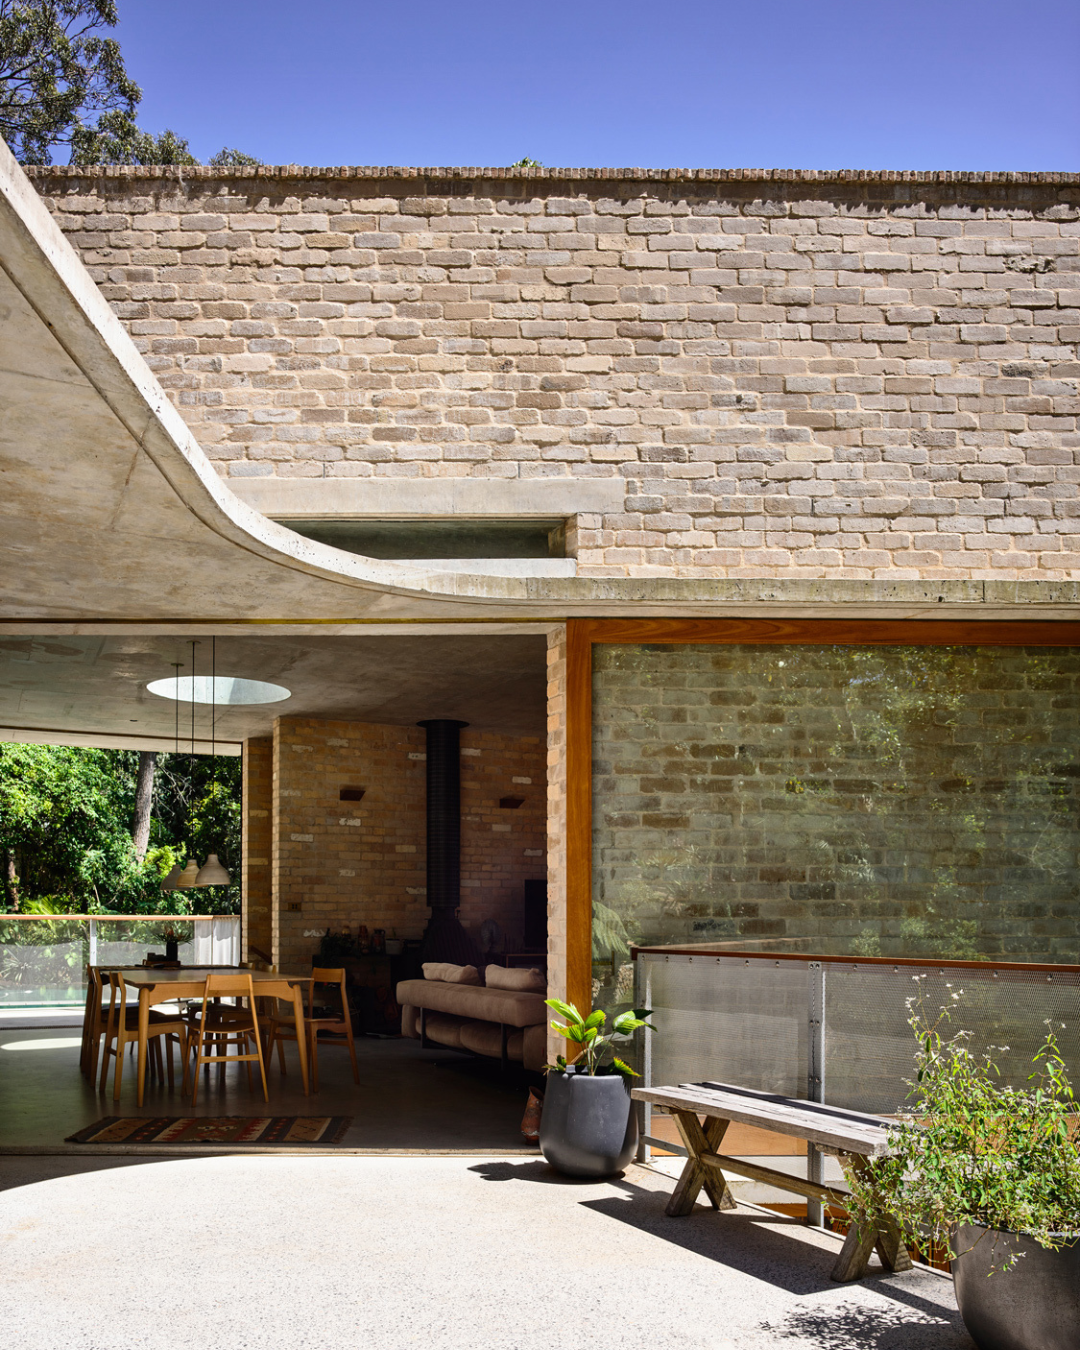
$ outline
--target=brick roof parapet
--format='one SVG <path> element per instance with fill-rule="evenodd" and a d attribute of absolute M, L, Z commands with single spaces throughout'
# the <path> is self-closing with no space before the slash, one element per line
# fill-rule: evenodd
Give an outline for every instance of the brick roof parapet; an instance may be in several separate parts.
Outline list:
<path fill-rule="evenodd" d="M 831 183 L 936 184 L 1023 184 L 1057 186 L 1080 186 L 1080 173 L 1056 172 L 928 170 L 823 170 L 731 168 L 727 169 L 567 168 L 368 166 L 335 166 L 317 167 L 292 164 L 224 167 L 164 165 L 82 166 L 58 165 L 26 167 L 25 171 L 31 179 L 114 178 L 198 180 L 277 179 L 449 180 L 588 182 L 624 181 L 650 183 L 698 182 L 703 183 L 747 182 L 824 184 Z"/>

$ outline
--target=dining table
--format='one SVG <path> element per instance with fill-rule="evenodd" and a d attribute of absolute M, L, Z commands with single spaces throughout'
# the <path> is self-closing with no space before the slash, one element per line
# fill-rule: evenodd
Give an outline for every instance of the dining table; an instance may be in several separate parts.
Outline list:
<path fill-rule="evenodd" d="M 304 1095 L 309 1095 L 309 1072 L 304 1024 L 304 990 L 312 987 L 312 977 L 238 968 L 234 966 L 204 966 L 177 969 L 130 967 L 119 969 L 125 985 L 138 993 L 138 1035 L 137 1106 L 143 1106 L 150 1013 L 153 1004 L 185 998 L 196 999 L 204 998 L 207 975 L 213 973 L 235 973 L 251 977 L 256 998 L 275 998 L 292 1003 L 296 1022 L 298 1054 Z"/>

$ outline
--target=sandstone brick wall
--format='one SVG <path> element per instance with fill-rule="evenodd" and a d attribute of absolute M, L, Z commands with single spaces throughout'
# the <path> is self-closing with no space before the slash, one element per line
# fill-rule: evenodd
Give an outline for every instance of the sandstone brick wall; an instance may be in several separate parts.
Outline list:
<path fill-rule="evenodd" d="M 594 650 L 594 898 L 624 922 L 627 939 L 647 945 L 712 943 L 842 955 L 922 956 L 1074 962 L 1080 937 L 1078 782 L 1080 653 L 1070 648 L 878 648 L 831 646 L 597 646 Z M 609 982 L 627 956 L 618 952 L 602 974 Z"/>
<path fill-rule="evenodd" d="M 249 955 L 249 945 L 253 944 L 269 956 L 273 943 L 272 918 L 272 875 L 271 870 L 273 807 L 273 741 L 269 736 L 245 740 L 242 752 L 242 946 L 245 960 Z"/>
<path fill-rule="evenodd" d="M 324 929 L 382 928 L 403 938 L 420 937 L 427 923 L 425 859 L 425 735 L 419 727 L 283 718 L 276 723 L 273 747 L 273 903 L 277 960 L 286 965 L 307 964 Z M 543 749 L 535 738 L 517 739 L 466 730 L 462 734 L 462 921 L 476 939 L 483 918 L 496 918 L 513 945 L 521 940 L 522 881 L 545 874 Z M 341 787 L 364 787 L 361 802 L 341 802 Z M 499 797 L 524 796 L 525 804 L 516 810 L 500 810 Z"/>
<path fill-rule="evenodd" d="M 980 175 L 644 174 L 640 172 L 342 171 L 85 170 L 36 170 L 36 185 L 222 474 L 347 477 L 609 477 L 626 484 L 624 511 L 579 518 L 572 536 L 583 574 L 1062 579 L 1080 576 L 1080 362 L 1080 180 L 1074 175 L 1015 175 L 1016 181 L 980 181 Z"/>

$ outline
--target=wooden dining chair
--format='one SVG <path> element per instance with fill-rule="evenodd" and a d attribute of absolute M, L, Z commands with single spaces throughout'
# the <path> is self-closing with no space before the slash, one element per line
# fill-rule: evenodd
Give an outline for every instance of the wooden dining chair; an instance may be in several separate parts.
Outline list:
<path fill-rule="evenodd" d="M 88 964 L 86 968 L 88 984 L 80 1058 L 80 1070 L 93 1083 L 96 1079 L 101 1040 L 106 1030 L 108 1011 L 107 992 L 110 986 L 107 973 L 98 968 Z"/>
<path fill-rule="evenodd" d="M 110 998 L 104 1028 L 104 1042 L 101 1052 L 102 1061 L 100 1087 L 103 1092 L 106 1088 L 110 1056 L 115 1059 L 113 1100 L 120 1100 L 122 1081 L 124 1052 L 126 1045 L 139 1042 L 139 1010 L 137 1005 L 127 1006 L 127 988 L 121 971 L 108 972 Z M 169 1089 L 174 1088 L 174 1077 L 171 1038 L 175 1035 L 178 1039 L 186 1089 L 188 1027 L 180 1017 L 151 1010 L 149 1016 L 147 1048 L 151 1063 L 161 1077 L 161 1041 L 164 1039 Z"/>
<path fill-rule="evenodd" d="M 354 1082 L 360 1083 L 354 1043 L 352 1020 L 346 989 L 346 971 L 342 968 L 313 968 L 309 1013 L 305 1018 L 304 1030 L 307 1038 L 312 1092 L 318 1091 L 318 1045 L 337 1045 L 348 1049 L 351 1059 Z M 276 1012 L 270 1019 L 267 1046 L 267 1058 L 271 1058 L 275 1041 L 277 1045 L 280 1070 L 285 1074 L 284 1040 L 297 1040 L 295 1016 Z M 330 997 L 336 1000 L 336 1006 L 322 1007 L 317 1005 L 316 992 L 319 986 L 336 990 Z M 320 1041 L 319 1032 L 326 1033 L 327 1039 Z"/>
<path fill-rule="evenodd" d="M 238 974 L 211 974 L 207 976 L 198 1025 L 193 1031 L 194 1041 L 189 1040 L 188 1052 L 185 1056 L 185 1076 L 192 1043 L 197 1051 L 191 1100 L 192 1106 L 196 1104 L 200 1072 L 205 1065 L 217 1064 L 223 1071 L 227 1063 L 246 1063 L 250 1088 L 252 1084 L 251 1064 L 258 1061 L 260 1070 L 264 1100 L 269 1101 L 262 1044 L 258 1023 L 252 977 L 250 973 Z M 247 1004 L 221 1004 L 220 998 L 245 999 Z M 229 1046 L 236 1046 L 236 1053 L 229 1054 Z M 249 1051 L 253 1041 L 255 1053 Z"/>

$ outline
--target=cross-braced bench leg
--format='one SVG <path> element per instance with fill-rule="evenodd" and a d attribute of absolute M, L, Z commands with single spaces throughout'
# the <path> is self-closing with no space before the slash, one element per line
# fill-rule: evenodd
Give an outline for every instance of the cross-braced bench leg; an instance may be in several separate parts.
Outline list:
<path fill-rule="evenodd" d="M 858 1279 L 864 1274 L 872 1252 L 876 1249 L 883 1266 L 890 1271 L 899 1272 L 911 1269 L 913 1264 L 895 1220 L 886 1214 L 862 1229 L 852 1222 L 831 1275 L 832 1280 L 844 1282 Z M 849 1155 L 848 1161 L 855 1170 L 861 1171 L 866 1165 L 865 1160 L 855 1155 Z"/>
<path fill-rule="evenodd" d="M 702 1154 L 716 1154 L 730 1122 L 712 1117 L 706 1118 L 704 1129 L 694 1113 L 680 1111 L 673 1113 L 681 1137 L 689 1155 L 685 1166 L 665 1211 L 668 1216 L 685 1216 L 692 1211 L 702 1187 L 714 1208 L 724 1210 L 735 1209 L 736 1203 L 722 1173 L 708 1169 L 699 1161 Z"/>

